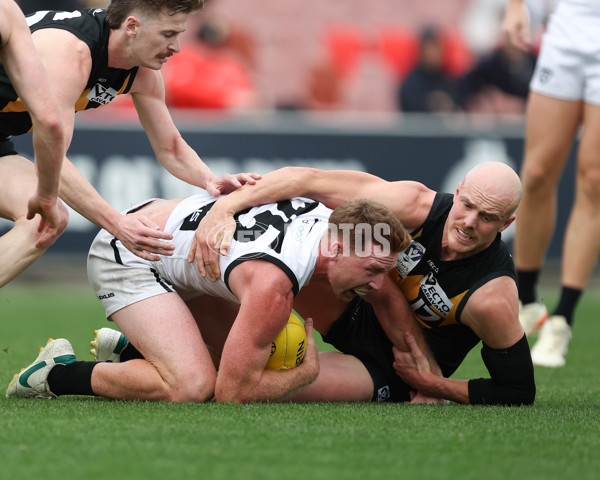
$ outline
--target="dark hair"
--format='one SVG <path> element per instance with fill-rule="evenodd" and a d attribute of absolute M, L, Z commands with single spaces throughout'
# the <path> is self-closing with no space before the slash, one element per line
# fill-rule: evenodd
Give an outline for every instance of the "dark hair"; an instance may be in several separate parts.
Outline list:
<path fill-rule="evenodd" d="M 192 13 L 201 9 L 204 5 L 204 0 L 112 0 L 107 9 L 107 13 L 106 22 L 110 29 L 118 29 L 128 16 L 137 10 L 151 15 L 166 12 L 170 15 L 174 15 L 180 13 Z"/>

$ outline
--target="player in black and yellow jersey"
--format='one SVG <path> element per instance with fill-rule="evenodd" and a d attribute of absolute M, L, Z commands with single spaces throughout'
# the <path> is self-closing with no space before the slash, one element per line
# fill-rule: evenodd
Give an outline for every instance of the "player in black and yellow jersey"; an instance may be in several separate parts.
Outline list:
<path fill-rule="evenodd" d="M 448 400 L 460 403 L 516 405 L 531 404 L 535 397 L 534 371 L 527 340 L 518 318 L 518 301 L 513 261 L 499 234 L 513 222 L 521 194 L 521 185 L 517 174 L 505 164 L 490 161 L 469 171 L 453 194 L 437 193 L 420 183 L 408 181 L 389 182 L 367 173 L 352 171 L 327 171 L 299 168 L 286 168 L 270 173 L 250 188 L 235 192 L 216 203 L 197 233 L 200 250 L 194 251 L 202 271 L 213 278 L 218 271 L 214 252 L 228 248 L 229 236 L 220 245 L 204 234 L 218 225 L 227 225 L 231 214 L 253 204 L 293 196 L 313 197 L 331 207 L 353 198 L 367 198 L 386 204 L 413 235 L 412 243 L 399 257 L 396 268 L 380 292 L 363 297 L 358 296 L 347 305 L 332 302 L 324 291 L 321 303 L 303 304 L 300 294 L 293 307 L 305 318 L 313 317 L 315 329 L 341 352 L 322 352 L 319 379 L 296 396 L 296 400 L 353 401 L 407 401 L 420 402 Z M 480 340 L 482 357 L 491 377 L 466 380 L 448 378 Z"/>
<path fill-rule="evenodd" d="M 253 182 L 257 175 L 238 174 L 216 177 L 198 155 L 182 138 L 172 119 L 165 102 L 164 86 L 160 70 L 170 56 L 180 51 L 179 36 L 185 29 L 189 14 L 202 7 L 202 0 L 167 0 L 160 2 L 145 0 L 113 0 L 106 10 L 90 8 L 70 12 L 56 11 L 39 11 L 27 16 L 34 44 L 46 69 L 60 109 L 66 133 L 66 145 L 70 144 L 73 132 L 75 112 L 107 105 L 119 94 L 131 94 L 138 115 L 160 164 L 175 176 L 191 184 L 204 188 L 213 195 L 233 190 L 245 182 Z M 109 231 L 127 248 L 140 257 L 151 260 L 159 260 L 158 254 L 170 255 L 175 246 L 163 240 L 171 237 L 146 218 L 135 218 L 118 213 L 100 196 L 66 157 L 62 169 L 60 197 L 86 218 Z M 21 193 L 10 200 L 16 209 L 26 205 L 36 179 L 19 158 L 10 142 L 10 136 L 23 134 L 32 128 L 32 113 L 4 70 L 0 67 L 0 152 L 0 176 L 7 178 L 18 176 L 23 179 Z"/>
<path fill-rule="evenodd" d="M 29 109 L 29 126 L 35 125 L 33 140 L 35 165 L 17 156 L 11 161 L 22 165 L 18 170 L 2 177 L 0 188 L 0 214 L 14 221 L 15 225 L 11 231 L 0 238 L 0 287 L 12 280 L 41 255 L 65 229 L 68 218 L 67 210 L 58 199 L 60 174 L 65 148 L 64 132 L 59 109 L 43 64 L 36 52 L 24 15 L 14 0 L 0 0 L 0 62 L 3 80 L 10 78 L 12 95 L 21 97 L 21 103 Z M 14 148 L 10 142 L 0 142 L 0 156 L 15 155 Z M 25 179 L 17 173 L 25 171 Z"/>

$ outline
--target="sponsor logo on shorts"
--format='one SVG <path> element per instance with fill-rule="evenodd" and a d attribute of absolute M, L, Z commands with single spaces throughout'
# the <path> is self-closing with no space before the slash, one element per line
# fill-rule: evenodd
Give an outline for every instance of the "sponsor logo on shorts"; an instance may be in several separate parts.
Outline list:
<path fill-rule="evenodd" d="M 106 294 L 100 295 L 99 295 L 96 297 L 100 300 L 102 300 L 114 297 L 115 296 L 114 292 L 111 292 Z"/>
<path fill-rule="evenodd" d="M 407 249 L 399 254 L 396 264 L 396 269 L 402 278 L 406 277 L 409 273 L 421 260 L 425 254 L 426 249 L 423 245 L 412 240 Z"/>
<path fill-rule="evenodd" d="M 391 396 L 390 389 L 388 385 L 382 387 L 377 390 L 377 402 L 385 402 L 389 400 Z"/>

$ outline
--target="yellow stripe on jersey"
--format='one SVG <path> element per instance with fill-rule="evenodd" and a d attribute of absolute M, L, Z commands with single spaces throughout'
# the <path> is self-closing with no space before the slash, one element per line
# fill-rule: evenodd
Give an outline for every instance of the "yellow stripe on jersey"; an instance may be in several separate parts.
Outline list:
<path fill-rule="evenodd" d="M 24 104 L 19 97 L 17 100 L 9 102 L 7 104 L 1 111 L 0 109 L 0 113 L 19 113 L 26 112 L 27 110 Z"/>

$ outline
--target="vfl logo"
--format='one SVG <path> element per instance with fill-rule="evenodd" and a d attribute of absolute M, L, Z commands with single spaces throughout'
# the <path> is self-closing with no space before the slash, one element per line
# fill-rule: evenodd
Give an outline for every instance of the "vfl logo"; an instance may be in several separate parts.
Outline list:
<path fill-rule="evenodd" d="M 553 74 L 552 70 L 546 67 L 541 67 L 539 71 L 539 78 L 541 83 L 545 84 L 549 82 Z"/>
<path fill-rule="evenodd" d="M 115 89 L 111 88 L 107 88 L 100 84 L 96 84 L 90 91 L 86 97 L 90 101 L 98 103 L 102 105 L 106 105 L 110 102 L 116 97 L 118 93 Z"/>
<path fill-rule="evenodd" d="M 396 269 L 402 278 L 405 278 L 421 260 L 425 254 L 426 249 L 423 245 L 413 240 L 409 245 L 405 251 L 399 254 L 396 264 Z"/>

